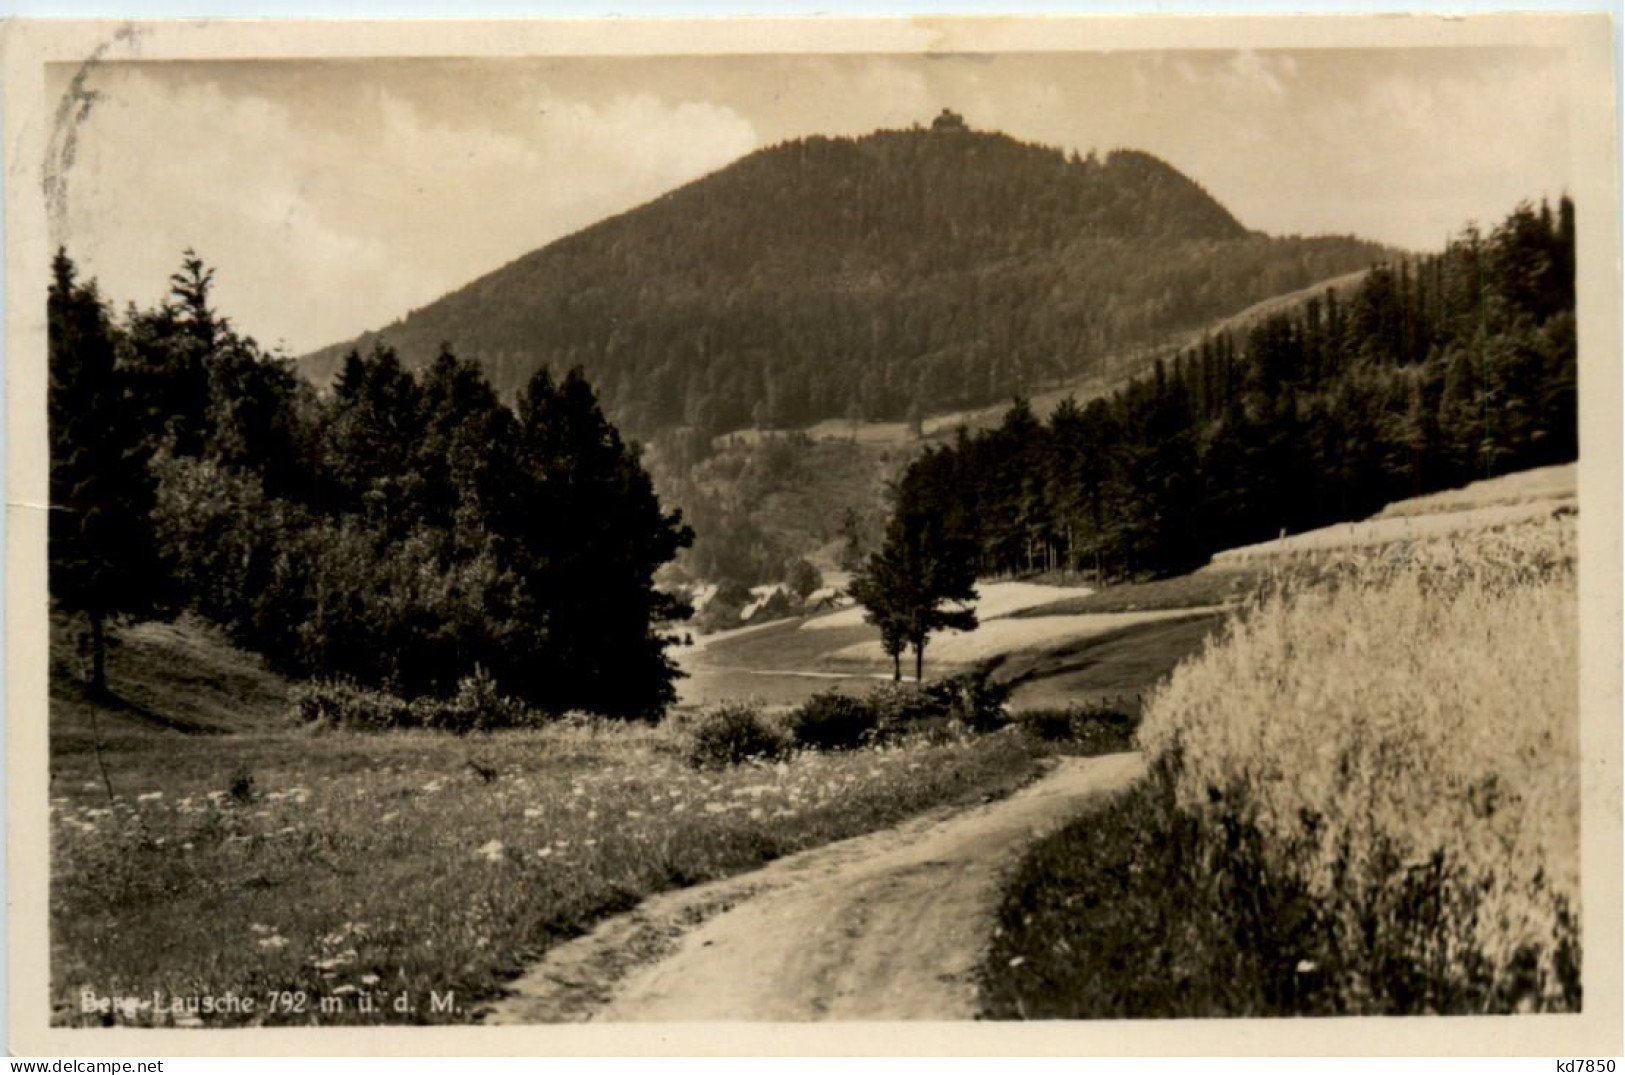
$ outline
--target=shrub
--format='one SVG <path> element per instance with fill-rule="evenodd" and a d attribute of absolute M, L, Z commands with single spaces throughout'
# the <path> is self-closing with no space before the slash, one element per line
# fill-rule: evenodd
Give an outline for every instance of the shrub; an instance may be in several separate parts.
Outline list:
<path fill-rule="evenodd" d="M 412 707 L 404 700 L 387 692 L 368 689 L 342 680 L 324 680 L 298 684 L 290 691 L 290 700 L 296 719 L 307 726 L 317 729 L 340 729 L 362 731 L 383 731 L 413 726 L 415 722 Z"/>
<path fill-rule="evenodd" d="M 792 713 L 788 722 L 789 730 L 799 745 L 820 750 L 852 749 L 868 744 L 875 739 L 878 725 L 875 710 L 863 701 L 837 691 L 826 691 L 813 696 Z"/>
<path fill-rule="evenodd" d="M 474 674 L 461 679 L 457 692 L 450 700 L 427 696 L 407 701 L 387 692 L 359 687 L 345 681 L 315 681 L 294 687 L 291 697 L 295 715 L 302 723 L 315 728 L 375 732 L 412 728 L 443 730 L 457 734 L 534 725 L 543 718 L 519 701 L 501 694 L 493 677 L 478 667 Z"/>
<path fill-rule="evenodd" d="M 1018 717 L 1018 725 L 1031 736 L 1046 742 L 1061 742 L 1071 740 L 1074 734 L 1074 719 L 1075 711 L 1070 707 L 1064 708 L 1051 707 L 1023 712 Z"/>
<path fill-rule="evenodd" d="M 917 685 L 894 682 L 875 687 L 868 695 L 866 701 L 875 718 L 875 738 L 879 741 L 890 741 L 912 733 L 940 730 L 948 721 L 942 702 Z"/>
<path fill-rule="evenodd" d="M 439 714 L 440 722 L 434 726 L 460 734 L 534 725 L 541 722 L 541 717 L 518 700 L 502 694 L 495 679 L 482 667 L 476 666 L 475 672 L 459 681 L 457 692 Z"/>
<path fill-rule="evenodd" d="M 1004 708 L 1012 689 L 1009 685 L 992 682 L 988 671 L 979 670 L 942 679 L 925 687 L 924 692 L 940 709 L 942 715 L 950 721 L 957 721 L 970 731 L 984 733 L 996 730 L 1010 721 Z"/>
<path fill-rule="evenodd" d="M 1086 755 L 1132 750 L 1138 718 L 1128 707 L 1101 702 L 1082 706 L 1070 705 L 1064 708 L 1046 708 L 1022 712 L 1016 719 L 1018 726 L 1035 738 L 1046 742 L 1077 744 Z"/>
<path fill-rule="evenodd" d="M 728 702 L 711 709 L 694 722 L 689 733 L 688 759 L 696 768 L 731 766 L 752 759 L 768 760 L 781 756 L 786 748 L 785 736 L 763 717 L 757 705 L 747 702 Z"/>

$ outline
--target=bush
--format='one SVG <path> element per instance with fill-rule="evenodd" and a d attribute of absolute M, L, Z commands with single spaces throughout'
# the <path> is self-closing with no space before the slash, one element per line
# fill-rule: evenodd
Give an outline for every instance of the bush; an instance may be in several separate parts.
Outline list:
<path fill-rule="evenodd" d="M 878 728 L 875 710 L 863 701 L 837 691 L 826 691 L 813 696 L 792 713 L 788 723 L 790 731 L 798 745 L 820 750 L 854 749 L 874 741 Z"/>
<path fill-rule="evenodd" d="M 1018 725 L 1029 734 L 1044 742 L 1062 742 L 1071 740 L 1074 735 L 1074 718 L 1075 712 L 1071 707 L 1063 708 L 1050 707 L 1022 712 L 1018 718 Z"/>
<path fill-rule="evenodd" d="M 708 711 L 694 723 L 689 734 L 688 761 L 698 768 L 729 766 L 753 759 L 768 760 L 781 756 L 786 748 L 785 736 L 762 716 L 757 706 L 751 703 L 728 702 Z"/>
<path fill-rule="evenodd" d="M 861 699 L 834 690 L 816 694 L 791 714 L 787 724 L 798 745 L 817 750 L 842 750 L 914 736 L 933 741 L 956 737 L 966 731 L 981 733 L 996 730 L 1010 721 L 1003 708 L 1010 688 L 990 682 L 986 673 L 968 673 L 923 686 L 898 682 L 879 685 Z"/>
<path fill-rule="evenodd" d="M 461 679 L 453 703 L 465 731 L 486 731 L 504 728 L 535 726 L 544 722 L 544 716 L 518 699 L 501 693 L 496 679 L 482 667 L 476 666 L 474 674 Z"/>
<path fill-rule="evenodd" d="M 936 731 L 946 726 L 947 720 L 942 703 L 917 685 L 894 682 L 875 687 L 868 695 L 866 701 L 875 718 L 875 738 L 879 741 L 891 741 L 911 733 Z"/>
<path fill-rule="evenodd" d="M 289 694 L 295 717 L 299 722 L 316 729 L 341 729 L 361 731 L 384 731 L 414 726 L 415 721 L 412 707 L 404 700 L 390 693 L 360 687 L 346 681 L 330 680 L 297 684 Z"/>
<path fill-rule="evenodd" d="M 1084 754 L 1100 754 L 1133 749 L 1138 717 L 1125 706 L 1097 703 L 1084 706 L 1070 705 L 1065 708 L 1050 708 L 1024 711 L 1015 718 L 1018 726 L 1033 737 L 1046 742 L 1079 744 Z"/>
<path fill-rule="evenodd" d="M 474 674 L 461 679 L 457 693 L 450 699 L 422 697 L 408 701 L 388 692 L 363 688 L 344 681 L 315 681 L 295 686 L 291 695 L 295 716 L 301 722 L 314 728 L 375 732 L 412 728 L 443 730 L 458 734 L 540 724 L 542 717 L 519 701 L 501 694 L 493 677 L 479 667 Z"/>
<path fill-rule="evenodd" d="M 976 671 L 947 678 L 931 684 L 925 688 L 926 695 L 940 707 L 941 715 L 952 721 L 956 721 L 971 731 L 981 733 L 994 731 L 1010 722 L 1005 707 L 1012 689 L 1009 685 L 992 682 L 988 671 Z"/>

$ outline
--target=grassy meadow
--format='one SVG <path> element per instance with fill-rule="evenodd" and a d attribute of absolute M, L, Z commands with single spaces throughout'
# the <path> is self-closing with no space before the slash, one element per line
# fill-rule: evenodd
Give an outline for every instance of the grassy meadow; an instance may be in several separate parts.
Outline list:
<path fill-rule="evenodd" d="M 1023 735 L 964 737 L 698 770 L 687 759 L 688 730 L 681 718 L 656 727 L 580 719 L 534 730 L 457 737 L 439 732 L 317 733 L 289 726 L 273 703 L 279 681 L 193 624 L 138 629 L 113 660 L 113 683 L 145 698 L 138 710 L 93 706 L 60 677 L 53 708 L 62 730 L 53 740 L 51 936 L 54 1019 L 61 1024 L 203 1025 L 471 1021 L 508 980 L 552 945 L 655 892 L 742 871 L 796 850 L 891 825 L 926 809 L 1007 794 L 1037 773 L 1039 749 Z M 256 1000 L 255 1012 L 172 1012 L 150 1004 L 159 998 L 235 995 Z M 170 680 L 170 703 L 220 734 L 181 731 L 156 719 L 167 667 L 185 667 Z M 84 1011 L 83 992 L 141 999 L 123 1011 Z M 236 729 L 227 700 L 244 675 L 258 686 Z M 99 765 L 88 721 L 96 715 L 105 745 Z"/>
<path fill-rule="evenodd" d="M 983 982 L 989 1013 L 1004 1018 L 1568 1011 L 1581 1006 L 1579 913 L 1578 618 L 1573 514 L 1548 510 L 1537 519 L 1457 537 L 1279 561 L 1273 583 L 1153 694 L 1137 735 L 1154 777 L 1129 795 L 1040 844 L 1012 885 Z"/>
<path fill-rule="evenodd" d="M 1223 620 L 1217 606 L 1235 602 L 1256 588 L 1263 575 L 1251 571 L 1198 573 L 1176 579 L 1091 590 L 1085 587 L 1001 580 L 978 583 L 978 630 L 935 635 L 926 651 L 926 680 L 980 668 L 1013 687 L 1009 707 L 1018 712 L 1115 701 L 1146 693 L 1180 661 L 1199 650 L 1205 637 Z M 699 707 L 753 694 L 772 706 L 794 705 L 827 688 L 860 694 L 892 676 L 892 661 L 882 652 L 876 628 L 864 622 L 861 608 L 848 608 L 830 613 L 780 621 L 702 638 L 674 652 L 687 677 L 677 683 L 680 706 Z M 905 661 L 905 675 L 912 677 L 912 659 Z"/>

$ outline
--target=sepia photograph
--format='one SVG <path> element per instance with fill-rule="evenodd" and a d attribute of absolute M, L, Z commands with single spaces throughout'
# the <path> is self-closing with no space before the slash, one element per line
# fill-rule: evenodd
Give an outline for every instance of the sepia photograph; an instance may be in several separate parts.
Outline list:
<path fill-rule="evenodd" d="M 729 1050 L 727 1024 L 800 1026 L 771 1050 L 938 1049 L 919 1030 L 1001 1034 L 1004 1051 L 1385 1051 L 1359 1029 L 1378 1016 L 1408 1051 L 1563 1052 L 1567 1041 L 1620 1050 L 1619 215 L 1610 20 L 1551 15 L 1454 19 L 730 20 L 486 24 L 92 23 L 8 27 L 8 411 L 7 716 L 12 1031 L 66 1052 L 223 1051 L 248 1032 L 246 1052 L 389 1051 L 379 1027 L 441 1028 L 461 1047 L 547 1052 L 576 1024 L 686 1028 L 690 1045 Z"/>

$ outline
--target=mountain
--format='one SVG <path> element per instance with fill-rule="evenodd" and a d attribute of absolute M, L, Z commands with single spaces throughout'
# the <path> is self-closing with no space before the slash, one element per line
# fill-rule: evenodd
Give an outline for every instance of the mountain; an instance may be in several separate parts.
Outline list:
<path fill-rule="evenodd" d="M 747 427 L 799 427 L 830 418 L 886 420 L 980 406 L 1087 373 L 1107 356 L 1163 340 L 1271 297 L 1367 266 L 1392 251 L 1351 237 L 1277 238 L 1250 231 L 1192 180 L 1150 154 L 1126 149 L 1085 158 L 968 127 L 946 112 L 930 129 L 888 130 L 857 138 L 810 137 L 766 148 L 652 201 L 536 250 L 383 328 L 307 356 L 304 371 L 318 383 L 330 379 L 346 352 L 385 342 L 413 369 L 428 364 L 443 344 L 481 363 L 500 392 L 512 396 L 540 366 L 583 366 L 615 422 L 640 438 L 681 426 L 703 435 Z"/>

